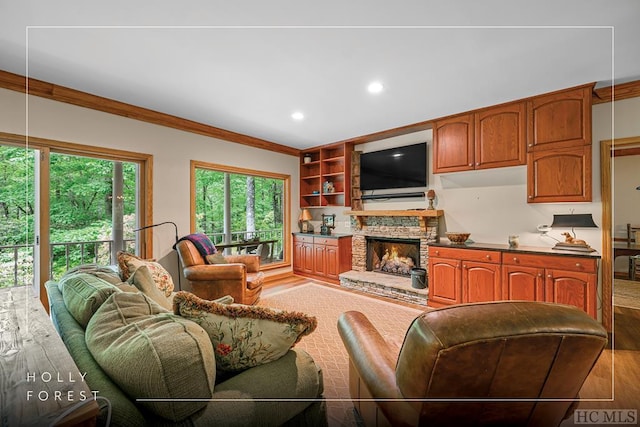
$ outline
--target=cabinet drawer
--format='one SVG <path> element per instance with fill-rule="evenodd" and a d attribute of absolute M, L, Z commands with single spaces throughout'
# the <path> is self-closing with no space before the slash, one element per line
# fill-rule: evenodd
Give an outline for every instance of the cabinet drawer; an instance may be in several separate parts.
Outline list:
<path fill-rule="evenodd" d="M 314 237 L 314 244 L 318 244 L 330 246 L 337 246 L 338 244 L 338 239 L 336 238 L 315 237 Z"/>
<path fill-rule="evenodd" d="M 312 243 L 314 242 L 314 238 L 313 236 L 303 235 L 294 235 L 294 241 L 297 242 Z"/>
<path fill-rule="evenodd" d="M 595 273 L 597 269 L 597 260 L 585 258 L 549 255 L 549 256 L 542 255 L 522 254 L 505 253 L 503 257 L 503 264 L 508 265 L 520 265 L 524 266 L 548 268 L 558 269 L 581 272 Z"/>
<path fill-rule="evenodd" d="M 497 251 L 466 249 L 451 248 L 449 247 L 434 247 L 432 246 L 428 248 L 429 257 L 437 257 L 455 259 L 462 259 L 470 261 L 474 261 L 498 264 L 501 263 L 501 252 Z"/>

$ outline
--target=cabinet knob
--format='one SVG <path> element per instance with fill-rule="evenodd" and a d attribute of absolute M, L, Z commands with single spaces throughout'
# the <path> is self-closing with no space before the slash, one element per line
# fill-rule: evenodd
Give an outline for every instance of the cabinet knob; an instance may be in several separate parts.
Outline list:
<path fill-rule="evenodd" d="M 548 278 L 552 278 L 552 274 L 548 274 L 547 278 L 548 276 Z"/>
<path fill-rule="evenodd" d="M 527 145 L 530 147 L 531 147 L 534 145 L 531 143 Z"/>
<path fill-rule="evenodd" d="M 466 265 L 464 265 L 463 268 L 467 269 L 470 268 Z"/>
<path fill-rule="evenodd" d="M 534 197 L 531 195 L 529 195 L 528 198 L 531 199 Z"/>
<path fill-rule="evenodd" d="M 476 163 L 476 166 L 479 166 L 480 164 L 481 163 Z"/>
<path fill-rule="evenodd" d="M 491 256 L 490 255 L 486 255 L 486 259 L 491 259 Z"/>
<path fill-rule="evenodd" d="M 581 268 L 582 267 L 581 263 L 576 263 L 576 265 L 574 265 L 578 268 Z"/>
<path fill-rule="evenodd" d="M 440 254 L 439 251 L 435 251 L 435 255 L 439 255 Z"/>
<path fill-rule="evenodd" d="M 472 167 L 473 165 L 473 163 L 469 163 L 469 165 L 467 166 Z"/>
<path fill-rule="evenodd" d="M 538 277 L 542 277 L 543 276 L 542 273 L 538 273 Z"/>
<path fill-rule="evenodd" d="M 517 257 L 514 257 L 513 260 L 513 262 L 517 263 L 518 262 L 519 262 Z"/>

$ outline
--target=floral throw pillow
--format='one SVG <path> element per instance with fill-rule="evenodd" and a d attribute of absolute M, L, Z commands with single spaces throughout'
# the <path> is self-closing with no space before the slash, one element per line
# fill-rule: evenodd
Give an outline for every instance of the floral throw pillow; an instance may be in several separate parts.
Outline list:
<path fill-rule="evenodd" d="M 174 284 L 171 276 L 162 265 L 154 261 L 144 260 L 128 252 L 119 251 L 117 254 L 119 273 L 123 281 L 127 281 L 132 274 L 141 266 L 147 266 L 154 280 L 156 287 L 162 291 L 166 297 L 170 296 L 174 289 Z"/>
<path fill-rule="evenodd" d="M 218 370 L 232 372 L 236 372 L 279 359 L 304 336 L 314 331 L 317 326 L 317 318 L 297 312 L 291 312 L 238 304 L 223 305 L 213 301 L 204 300 L 188 292 L 181 291 L 176 294 L 173 301 L 174 312 L 199 324 L 208 334 L 213 345 Z"/>

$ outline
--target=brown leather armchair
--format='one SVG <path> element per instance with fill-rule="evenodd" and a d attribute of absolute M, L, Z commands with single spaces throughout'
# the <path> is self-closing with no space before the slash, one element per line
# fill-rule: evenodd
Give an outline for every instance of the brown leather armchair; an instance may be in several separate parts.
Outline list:
<path fill-rule="evenodd" d="M 343 313 L 338 322 L 338 328 L 349 355 L 350 393 L 356 408 L 367 426 L 416 426 L 421 425 L 490 426 L 556 426 L 573 413 L 579 390 L 607 342 L 607 333 L 599 323 L 575 307 L 548 303 L 503 301 L 499 302 L 459 305 L 425 312 L 414 320 L 407 332 L 400 350 L 387 342 L 362 313 L 353 311 Z"/>
<path fill-rule="evenodd" d="M 184 275 L 191 285 L 191 292 L 204 299 L 213 300 L 228 295 L 232 296 L 235 302 L 250 305 L 255 303 L 261 294 L 264 275 L 260 270 L 260 259 L 258 255 L 236 255 L 224 256 L 228 263 L 222 264 L 208 264 L 192 242 L 188 240 L 182 240 L 177 243 L 176 247 L 182 263 Z"/>

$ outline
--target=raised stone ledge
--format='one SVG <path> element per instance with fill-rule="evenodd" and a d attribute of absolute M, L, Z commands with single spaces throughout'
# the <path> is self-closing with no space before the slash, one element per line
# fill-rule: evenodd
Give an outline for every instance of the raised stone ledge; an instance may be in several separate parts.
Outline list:
<path fill-rule="evenodd" d="M 413 288 L 411 285 L 412 282 L 410 277 L 403 277 L 367 271 L 356 271 L 353 270 L 340 274 L 340 285 L 348 288 L 409 303 L 426 306 L 428 295 L 428 287 L 423 289 Z"/>

